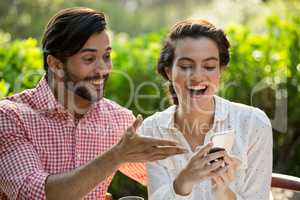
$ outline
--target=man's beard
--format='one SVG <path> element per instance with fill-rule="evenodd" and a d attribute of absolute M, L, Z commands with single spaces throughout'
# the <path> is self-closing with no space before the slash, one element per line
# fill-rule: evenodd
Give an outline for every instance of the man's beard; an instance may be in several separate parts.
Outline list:
<path fill-rule="evenodd" d="M 66 89 L 72 92 L 78 96 L 93 103 L 94 102 L 98 101 L 103 98 L 104 94 L 104 90 L 106 82 L 109 76 L 108 74 L 104 75 L 100 75 L 92 77 L 88 77 L 84 79 L 78 81 L 74 81 L 71 77 L 69 72 L 66 70 L 65 69 L 64 85 Z M 95 95 L 92 94 L 97 92 L 93 91 L 91 90 L 94 90 L 89 88 L 85 85 L 89 82 L 88 81 L 94 80 L 98 80 L 99 79 L 104 79 L 102 87 L 100 91 Z"/>

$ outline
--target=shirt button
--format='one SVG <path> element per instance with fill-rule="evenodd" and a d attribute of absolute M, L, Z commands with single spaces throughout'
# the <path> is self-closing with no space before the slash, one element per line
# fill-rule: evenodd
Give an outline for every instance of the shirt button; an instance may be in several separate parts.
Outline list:
<path fill-rule="evenodd" d="M 79 160 L 81 158 L 80 154 L 77 154 L 77 159 Z"/>

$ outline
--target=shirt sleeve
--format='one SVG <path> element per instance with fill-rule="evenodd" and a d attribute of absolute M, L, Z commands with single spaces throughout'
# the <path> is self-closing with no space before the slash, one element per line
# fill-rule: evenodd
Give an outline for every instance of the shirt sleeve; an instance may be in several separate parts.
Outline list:
<path fill-rule="evenodd" d="M 26 138 L 24 129 L 21 123 L 17 119 L 17 117 L 0 108 L 0 160 L 0 187 L 1 189 L 9 199 L 46 199 L 45 192 L 45 183 L 46 179 L 49 174 L 44 171 L 38 156 L 35 150 L 31 144 Z"/>
<path fill-rule="evenodd" d="M 254 116 L 251 123 L 249 135 L 249 146 L 247 154 L 248 160 L 248 167 L 245 173 L 244 179 L 239 187 L 239 188 L 233 186 L 233 189 L 237 191 L 236 198 L 237 196 L 237 200 L 269 200 L 270 196 L 271 187 L 272 169 L 272 165 L 273 155 L 272 157 L 273 144 L 272 129 L 270 121 L 263 111 L 255 109 Z"/>

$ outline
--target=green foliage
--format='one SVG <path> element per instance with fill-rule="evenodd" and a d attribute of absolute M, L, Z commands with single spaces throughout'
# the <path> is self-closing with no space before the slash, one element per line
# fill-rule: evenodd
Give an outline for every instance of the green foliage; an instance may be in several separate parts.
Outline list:
<path fill-rule="evenodd" d="M 113 38 L 114 43 L 113 46 L 114 51 L 112 56 L 114 65 L 114 69 L 108 82 L 107 85 L 106 93 L 108 97 L 129 108 L 136 114 L 140 113 L 147 115 L 151 114 L 159 108 L 161 99 L 164 95 L 161 85 L 160 77 L 155 72 L 155 68 L 162 42 L 162 34 L 154 33 L 149 34 L 133 38 L 129 38 L 122 34 Z"/>
<path fill-rule="evenodd" d="M 259 33 L 253 33 L 247 27 L 233 24 L 228 26 L 226 30 L 231 42 L 231 61 L 222 78 L 223 84 L 220 90 L 220 95 L 231 100 L 259 107 L 265 111 L 271 119 L 274 129 L 274 165 L 275 171 L 300 176 L 300 159 L 297 155 L 300 151 L 300 110 L 299 106 L 300 98 L 300 72 L 300 16 L 292 16 L 282 18 L 271 16 L 266 21 L 265 29 Z M 156 64 L 164 37 L 165 31 L 158 33 L 152 33 L 131 38 L 124 34 L 113 35 L 113 58 L 114 68 L 106 87 L 106 96 L 134 111 L 135 114 L 142 113 L 145 117 L 156 111 L 164 109 L 168 104 L 164 92 L 162 79 L 155 73 Z M 10 41 L 9 35 L 0 33 L 0 97 L 6 96 L 34 86 L 43 74 L 41 52 L 38 47 L 36 39 L 18 40 Z M 111 190 L 117 197 L 123 195 L 122 190 L 129 187 L 122 176 L 118 175 L 111 186 Z M 287 99 L 287 113 L 279 111 L 279 119 L 276 110 L 281 109 Z M 132 186 L 134 191 L 140 190 L 142 194 L 147 195 L 144 187 L 141 191 L 141 186 Z M 283 127 L 286 116 L 288 118 L 287 127 Z"/>
<path fill-rule="evenodd" d="M 134 36 L 156 30 L 174 23 L 179 19 L 187 18 L 191 16 L 210 19 L 214 19 L 213 22 L 219 25 L 224 25 L 231 21 L 248 25 L 255 29 L 260 29 L 264 19 L 271 11 L 283 16 L 287 13 L 293 13 L 298 14 L 300 10 L 300 0 L 224 0 L 221 5 L 219 1 L 213 0 L 152 0 L 150 1 L 144 0 L 74 0 L 70 1 L 58 0 L 0 0 L 0 29 L 11 34 L 13 38 L 23 38 L 32 37 L 40 39 L 47 21 L 57 12 L 63 8 L 79 6 L 86 6 L 104 12 L 108 17 L 109 27 L 115 32 L 125 32 L 132 36 Z"/>
<path fill-rule="evenodd" d="M 300 172 L 296 166 L 300 164 L 300 159 L 296 156 L 299 151 L 300 137 L 299 133 L 300 127 L 300 111 L 299 107 L 300 97 L 299 93 L 300 89 L 300 28 L 300 16 L 289 16 L 284 19 L 275 16 L 267 18 L 266 30 L 259 34 L 253 34 L 245 27 L 234 25 L 227 27 L 227 32 L 230 38 L 232 46 L 232 59 L 229 67 L 224 77 L 225 86 L 220 94 L 231 100 L 248 104 L 259 107 L 265 111 L 271 120 L 274 131 L 274 170 L 299 176 Z M 288 112 L 283 112 L 285 108 Z"/>
<path fill-rule="evenodd" d="M 42 55 L 40 50 L 37 46 L 37 41 L 31 38 L 24 40 L 17 40 L 10 42 L 9 40 L 9 36 L 1 33 L 0 38 L 0 45 L 1 43 L 0 50 L 0 97 L 1 97 L 13 94 L 13 93 L 20 92 L 26 88 L 30 88 L 34 87 L 36 83 L 40 78 L 43 72 L 41 66 L 42 68 Z"/>
<path fill-rule="evenodd" d="M 0 29 L 11 33 L 13 38 L 22 38 L 33 37 L 40 38 L 46 23 L 55 13 L 64 8 L 82 6 L 89 7 L 103 12 L 108 16 L 109 26 L 115 32 L 125 32 L 132 35 L 136 35 L 154 30 L 158 30 L 180 17 L 186 16 L 191 14 L 193 8 L 195 8 L 195 3 L 198 0 L 184 0 L 186 1 L 176 0 L 169 1 L 163 0 L 148 1 L 132 0 L 111 0 L 107 1 L 103 0 L 74 0 L 70 1 L 56 0 L 49 1 L 45 0 L 0 0 Z M 206 0 L 207 4 L 211 1 Z"/>

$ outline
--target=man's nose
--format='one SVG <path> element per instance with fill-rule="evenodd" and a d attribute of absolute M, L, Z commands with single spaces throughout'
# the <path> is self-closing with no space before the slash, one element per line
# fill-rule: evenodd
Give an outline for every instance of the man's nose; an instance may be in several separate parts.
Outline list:
<path fill-rule="evenodd" d="M 105 60 L 102 59 L 100 59 L 96 61 L 95 66 L 96 64 L 95 69 L 95 71 L 99 73 L 106 73 L 111 71 L 111 64 L 109 64 L 103 61 Z"/>

